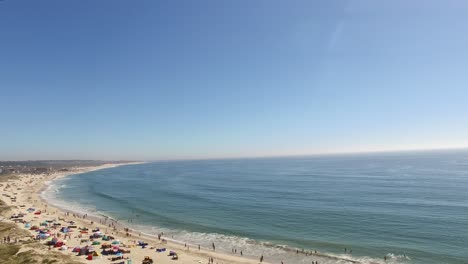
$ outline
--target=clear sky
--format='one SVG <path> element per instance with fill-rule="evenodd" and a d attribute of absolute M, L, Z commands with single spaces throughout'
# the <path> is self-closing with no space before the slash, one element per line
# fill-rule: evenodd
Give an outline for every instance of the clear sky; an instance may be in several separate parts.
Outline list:
<path fill-rule="evenodd" d="M 367 0 L 288 1 L 264 0 L 213 1 L 93 0 L 2 0 L 0 4 L 0 159 L 163 159 L 284 155 L 383 150 L 468 147 L 468 1 L 402 0 L 383 1 Z"/>

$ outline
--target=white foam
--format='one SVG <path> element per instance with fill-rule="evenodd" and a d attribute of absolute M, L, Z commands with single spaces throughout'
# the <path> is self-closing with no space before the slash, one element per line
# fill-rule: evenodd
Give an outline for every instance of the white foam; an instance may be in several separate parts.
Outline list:
<path fill-rule="evenodd" d="M 300 263 L 309 264 L 313 261 L 318 261 L 322 264 L 347 264 L 351 263 L 372 264 L 404 264 L 409 263 L 410 258 L 406 256 L 388 253 L 386 263 L 383 259 L 378 259 L 365 256 L 359 257 L 343 254 L 320 253 L 319 255 L 306 256 L 303 254 L 296 254 L 295 249 L 285 245 L 279 245 L 266 241 L 258 241 L 245 237 L 241 237 L 215 233 L 192 232 L 185 230 L 176 230 L 154 226 L 133 224 L 125 221 L 119 221 L 119 223 L 132 229 L 143 232 L 142 234 L 156 237 L 158 233 L 164 232 L 164 239 L 172 241 L 181 244 L 187 243 L 195 249 L 199 245 L 205 249 L 211 249 L 212 243 L 215 243 L 217 250 L 230 253 L 232 249 L 237 249 L 237 255 L 242 250 L 244 256 L 256 259 L 263 254 L 267 262 L 278 263 L 285 260 L 289 263 Z M 81 204 L 76 202 L 68 202 L 60 199 L 61 190 L 68 186 L 64 183 L 69 178 L 62 178 L 52 181 L 46 182 L 46 188 L 41 192 L 40 196 L 49 203 L 63 210 L 102 218 L 103 216 L 113 220 L 113 218 L 98 211 L 94 206 Z"/>

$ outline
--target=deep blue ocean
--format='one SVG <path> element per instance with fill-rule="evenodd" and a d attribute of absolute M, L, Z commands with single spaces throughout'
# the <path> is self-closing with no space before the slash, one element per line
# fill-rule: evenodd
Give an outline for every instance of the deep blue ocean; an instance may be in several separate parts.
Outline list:
<path fill-rule="evenodd" d="M 164 161 L 124 166 L 71 176 L 53 182 L 42 196 L 58 205 L 90 213 L 107 215 L 125 224 L 132 218 L 131 226 L 149 234 L 155 234 L 161 231 L 179 241 L 207 247 L 213 242 L 221 249 L 229 253 L 235 248 L 248 257 L 265 256 L 265 260 L 274 263 L 311 263 L 312 259 L 324 263 L 350 263 L 333 257 L 353 259 L 365 263 L 383 263 L 384 255 L 389 263 L 468 263 L 468 151 L 437 151 L 433 152 L 416 152 L 271 158 L 179 161 Z M 317 250 L 331 257 L 306 256 L 296 253 L 296 249 Z"/>

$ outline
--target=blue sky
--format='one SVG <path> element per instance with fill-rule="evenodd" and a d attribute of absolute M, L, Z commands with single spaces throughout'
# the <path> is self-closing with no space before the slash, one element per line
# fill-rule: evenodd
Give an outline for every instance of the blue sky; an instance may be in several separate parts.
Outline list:
<path fill-rule="evenodd" d="M 260 156 L 457 147 L 468 147 L 468 5 L 466 1 L 273 1 L 218 1 L 123 1 L 3 0 L 0 6 L 0 159 L 52 159 L 67 158 L 112 159 L 158 159 Z"/>

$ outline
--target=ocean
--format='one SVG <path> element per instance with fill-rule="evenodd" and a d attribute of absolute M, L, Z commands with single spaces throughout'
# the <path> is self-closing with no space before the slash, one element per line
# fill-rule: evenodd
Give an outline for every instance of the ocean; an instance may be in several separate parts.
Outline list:
<path fill-rule="evenodd" d="M 80 174 L 53 181 L 42 196 L 54 205 L 80 212 L 111 217 L 128 226 L 152 235 L 163 231 L 166 236 L 178 241 L 208 248 L 213 241 L 218 249 L 230 253 L 235 248 L 238 254 L 242 249 L 244 256 L 255 258 L 263 254 L 266 261 L 274 263 L 311 263 L 314 259 L 322 263 L 350 263 L 343 258 L 365 263 L 385 263 L 468 263 L 468 151 L 434 151 L 430 152 L 413 152 L 270 158 L 164 161 L 118 167 Z M 323 257 L 309 256 L 295 251 L 318 250 Z"/>

